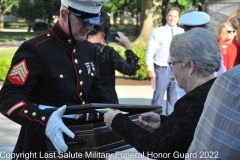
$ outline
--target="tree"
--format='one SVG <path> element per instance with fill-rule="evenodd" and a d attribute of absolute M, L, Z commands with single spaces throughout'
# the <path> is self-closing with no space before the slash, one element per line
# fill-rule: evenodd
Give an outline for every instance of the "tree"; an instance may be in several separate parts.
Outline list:
<path fill-rule="evenodd" d="M 32 25 L 35 19 L 39 18 L 44 17 L 45 13 L 44 5 L 43 1 L 39 0 L 20 0 L 18 5 L 17 14 L 20 18 L 23 18 L 27 20 L 29 25 L 28 31 L 30 32 Z"/>
<path fill-rule="evenodd" d="M 60 0 L 50 0 L 52 1 L 47 0 L 43 0 L 45 7 L 46 15 L 48 26 L 49 29 L 51 27 L 51 23 L 53 20 L 53 15 L 59 15 L 59 11 L 61 3 Z"/>
<path fill-rule="evenodd" d="M 0 0 L 0 31 L 3 31 L 4 27 L 4 15 L 11 10 L 11 9 L 14 5 L 18 3 L 18 0 Z"/>
<path fill-rule="evenodd" d="M 29 23 L 29 28 L 34 21 L 35 19 L 40 18 L 47 19 L 48 27 L 48 28 L 52 27 L 50 25 L 53 20 L 53 15 L 59 14 L 59 9 L 61 4 L 59 0 L 50 0 L 52 1 L 46 0 L 20 0 L 19 3 L 17 11 L 17 15 L 22 18 L 26 19 Z M 28 29 L 30 32 L 30 28 Z"/>
<path fill-rule="evenodd" d="M 133 45 L 138 46 L 146 46 L 150 37 L 151 34 L 155 28 L 162 25 L 166 23 L 166 12 L 168 7 L 171 6 L 179 7 L 181 10 L 181 14 L 185 13 L 186 11 L 190 9 L 194 9 L 201 10 L 201 6 L 203 5 L 205 0 L 142 0 L 142 4 L 141 21 L 141 30 L 140 34 L 137 39 L 133 42 Z"/>
<path fill-rule="evenodd" d="M 142 0 L 141 19 L 141 27 L 140 25 L 141 30 L 140 34 L 136 40 L 133 43 L 134 46 L 146 46 L 151 34 L 155 28 L 162 25 L 165 20 L 166 15 L 166 11 L 165 11 L 168 6 L 168 4 L 169 0 Z"/>
<path fill-rule="evenodd" d="M 138 1 L 140 0 L 112 0 L 110 1 L 103 6 L 103 9 L 105 12 L 112 13 L 113 17 L 113 21 L 115 26 L 116 19 L 119 15 L 120 14 L 124 12 L 126 9 L 126 11 L 130 11 L 132 15 L 135 15 L 138 11 Z"/>
<path fill-rule="evenodd" d="M 202 5 L 204 4 L 205 0 L 170 0 L 171 5 L 173 5 L 179 7 L 181 10 L 181 14 L 182 14 L 189 10 L 198 10 L 202 11 Z"/>

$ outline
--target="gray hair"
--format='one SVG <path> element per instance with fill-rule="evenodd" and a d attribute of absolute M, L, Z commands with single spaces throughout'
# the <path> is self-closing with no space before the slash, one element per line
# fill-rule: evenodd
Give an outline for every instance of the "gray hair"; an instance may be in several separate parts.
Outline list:
<path fill-rule="evenodd" d="M 184 67 L 188 64 L 189 60 L 193 60 L 196 66 L 196 71 L 203 76 L 206 76 L 211 74 L 214 72 L 219 70 L 221 63 L 221 57 L 219 45 L 218 45 L 216 37 L 208 30 L 204 28 L 196 27 L 182 34 L 175 35 L 172 40 L 170 47 L 170 56 L 175 58 L 176 56 L 177 60 L 182 61 L 182 63 L 179 63 L 179 67 Z"/>

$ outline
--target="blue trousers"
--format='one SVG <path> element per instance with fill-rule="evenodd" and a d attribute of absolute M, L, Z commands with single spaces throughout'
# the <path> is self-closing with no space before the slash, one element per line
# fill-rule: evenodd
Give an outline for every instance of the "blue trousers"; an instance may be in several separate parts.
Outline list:
<path fill-rule="evenodd" d="M 174 79 L 174 81 L 171 80 L 166 76 L 167 68 L 161 67 L 157 65 L 154 65 L 154 67 L 156 74 L 156 89 L 155 89 L 151 105 L 157 105 L 162 106 L 165 91 L 167 91 L 167 99 L 166 110 L 166 114 L 169 115 L 173 112 L 175 103 L 177 101 L 178 95 L 176 91 L 176 87 L 177 83 Z"/>

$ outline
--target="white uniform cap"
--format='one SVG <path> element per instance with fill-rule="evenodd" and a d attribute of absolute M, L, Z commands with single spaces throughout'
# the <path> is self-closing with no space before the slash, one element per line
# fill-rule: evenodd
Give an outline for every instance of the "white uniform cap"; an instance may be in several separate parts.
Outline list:
<path fill-rule="evenodd" d="M 183 25 L 192 26 L 197 26 L 206 24 L 210 21 L 210 17 L 207 13 L 200 11 L 192 11 L 184 14 L 180 17 L 180 21 Z"/>
<path fill-rule="evenodd" d="M 103 5 L 110 0 L 61 0 L 62 5 L 64 6 L 73 12 L 76 17 L 81 20 L 87 23 L 95 25 L 99 25 L 101 24 L 99 14 Z"/>
<path fill-rule="evenodd" d="M 109 1 L 107 0 L 61 0 L 61 2 L 65 7 L 69 7 L 68 6 L 73 8 L 79 11 L 83 11 L 84 12 L 96 14 L 97 12 L 97 15 L 100 11 L 102 6 L 107 2 Z"/>

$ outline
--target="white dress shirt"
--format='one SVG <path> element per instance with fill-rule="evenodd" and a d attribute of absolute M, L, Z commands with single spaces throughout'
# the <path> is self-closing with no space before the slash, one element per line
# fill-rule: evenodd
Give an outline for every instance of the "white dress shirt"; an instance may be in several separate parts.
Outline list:
<path fill-rule="evenodd" d="M 171 35 L 171 31 L 172 27 L 171 27 L 167 24 L 164 26 L 162 26 L 155 29 L 152 34 L 149 40 L 146 55 L 146 63 L 148 67 L 148 71 L 153 71 L 154 69 L 154 63 L 159 66 L 168 66 L 168 60 L 170 44 L 172 39 Z M 176 25 L 173 29 L 174 35 L 181 33 L 185 32 L 184 31 L 183 29 L 177 26 Z"/>

